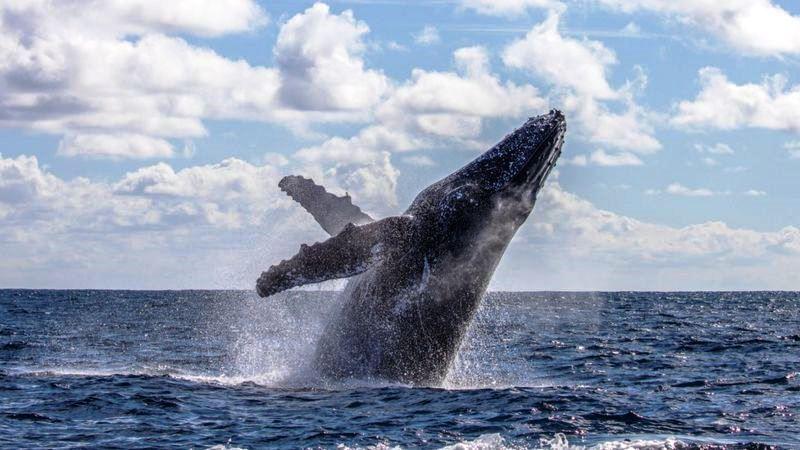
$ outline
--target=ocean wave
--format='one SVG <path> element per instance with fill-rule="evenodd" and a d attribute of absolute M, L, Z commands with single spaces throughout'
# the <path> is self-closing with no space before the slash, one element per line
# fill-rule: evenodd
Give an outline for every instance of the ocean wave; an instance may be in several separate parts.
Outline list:
<path fill-rule="evenodd" d="M 615 440 L 604 442 L 590 446 L 572 445 L 564 434 L 558 433 L 552 439 L 542 438 L 536 446 L 517 445 L 508 441 L 499 434 L 493 434 L 483 435 L 474 440 L 466 441 L 441 448 L 440 450 L 673 450 L 686 448 L 686 444 L 672 437 L 661 440 Z"/>
<path fill-rule="evenodd" d="M 18 367 L 9 369 L 7 374 L 11 376 L 30 377 L 77 377 L 84 378 L 133 377 L 147 377 L 160 378 L 165 377 L 192 383 L 234 387 L 239 386 L 256 386 L 279 389 L 290 389 L 305 388 L 325 390 L 346 390 L 360 388 L 412 388 L 411 385 L 376 379 L 356 379 L 335 381 L 322 379 L 314 373 L 294 374 L 288 376 L 282 372 L 268 372 L 253 374 L 227 374 L 199 373 L 160 366 L 153 368 L 144 367 L 132 368 L 87 368 L 65 367 Z"/>
<path fill-rule="evenodd" d="M 9 369 L 8 374 L 14 376 L 47 377 L 95 377 L 99 378 L 132 376 L 137 377 L 165 377 L 200 384 L 209 384 L 232 387 L 248 385 L 279 389 L 292 388 L 307 388 L 325 390 L 346 390 L 360 388 L 413 388 L 413 385 L 378 379 L 356 379 L 336 380 L 324 379 L 311 370 L 294 373 L 287 373 L 282 370 L 249 374 L 197 372 L 163 366 L 154 367 L 124 367 L 108 368 L 86 367 L 20 367 Z M 482 389 L 501 390 L 525 388 L 552 388 L 567 387 L 578 388 L 582 387 L 543 379 L 536 382 L 530 380 L 526 383 L 510 383 L 506 380 L 488 378 L 484 380 L 446 380 L 441 386 L 431 386 L 431 388 L 454 391 L 484 390 Z"/>
<path fill-rule="evenodd" d="M 695 450 L 713 450 L 763 448 L 771 448 L 758 444 L 741 444 L 708 440 L 700 440 L 696 437 L 694 442 L 688 439 L 682 440 L 676 437 L 642 438 L 618 438 L 590 445 L 571 444 L 565 434 L 557 433 L 551 438 L 541 438 L 538 444 L 533 445 L 517 444 L 508 440 L 498 433 L 482 435 L 473 440 L 467 440 L 442 447 L 438 450 Z M 340 450 L 403 450 L 403 447 L 382 443 L 365 447 L 353 447 L 343 444 L 336 446 Z"/>

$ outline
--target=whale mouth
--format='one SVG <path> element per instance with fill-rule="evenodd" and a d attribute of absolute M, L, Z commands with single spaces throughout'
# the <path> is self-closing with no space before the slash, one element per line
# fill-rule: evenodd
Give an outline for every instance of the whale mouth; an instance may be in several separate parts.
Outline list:
<path fill-rule="evenodd" d="M 533 183 L 543 181 L 559 155 L 566 130 L 566 120 L 562 112 L 553 109 L 549 113 L 530 118 L 525 124 L 508 135 L 493 147 L 441 182 L 452 185 L 473 184 L 477 188 L 489 194 L 498 193 Z"/>
<path fill-rule="evenodd" d="M 499 169 L 492 176 L 484 177 L 489 183 L 489 190 L 495 193 L 505 195 L 518 195 L 532 190 L 534 195 L 541 188 L 560 155 L 566 132 L 566 119 L 561 111 L 553 110 L 546 114 L 530 118 L 526 123 L 506 137 L 474 162 L 485 167 L 493 167 Z"/>
<path fill-rule="evenodd" d="M 541 188 L 560 154 L 566 131 L 566 120 L 562 112 L 554 109 L 548 113 L 528 119 L 523 125 L 506 136 L 497 144 L 455 172 L 420 192 L 408 210 L 409 214 L 422 211 L 429 207 L 432 197 L 440 204 L 449 205 L 448 209 L 457 209 L 454 205 L 460 205 L 465 208 L 478 205 L 494 204 L 503 199 L 516 200 L 511 202 L 501 202 L 505 204 L 518 203 L 521 208 L 513 208 L 520 211 L 530 211 L 536 194 Z"/>
<path fill-rule="evenodd" d="M 534 188 L 535 193 L 541 188 L 560 155 L 566 132 L 566 120 L 563 114 L 557 110 L 553 110 L 549 114 L 537 117 L 531 119 L 516 132 L 526 133 L 530 135 L 529 147 L 523 150 L 526 160 L 522 166 L 509 182 L 509 187 L 523 187 Z"/>

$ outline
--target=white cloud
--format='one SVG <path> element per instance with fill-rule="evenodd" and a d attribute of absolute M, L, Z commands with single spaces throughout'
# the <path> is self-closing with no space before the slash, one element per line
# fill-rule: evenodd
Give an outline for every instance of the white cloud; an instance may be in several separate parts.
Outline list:
<path fill-rule="evenodd" d="M 784 144 L 784 147 L 789 153 L 790 158 L 795 159 L 800 159 L 800 141 L 791 141 Z"/>
<path fill-rule="evenodd" d="M 695 144 L 695 148 L 698 152 L 703 153 L 707 153 L 715 155 L 731 155 L 735 153 L 733 149 L 729 145 L 722 143 L 717 143 L 711 146 L 700 144 Z"/>
<path fill-rule="evenodd" d="M 387 48 L 394 51 L 400 51 L 405 52 L 409 50 L 407 47 L 395 41 L 391 41 L 387 43 Z"/>
<path fill-rule="evenodd" d="M 294 253 L 297 243 L 317 239 L 323 234 L 313 222 L 305 219 L 305 213 L 278 189 L 279 171 L 267 165 L 258 166 L 236 159 L 178 170 L 162 163 L 137 170 L 109 183 L 77 178 L 70 180 L 61 179 L 40 165 L 36 157 L 0 158 L 0 249 L 5 256 L 0 264 L 0 285 L 51 287 L 123 287 L 134 288 L 250 286 L 264 263 Z"/>
<path fill-rule="evenodd" d="M 637 67 L 637 78 L 620 89 L 614 89 L 607 80 L 609 68 L 618 62 L 615 53 L 600 42 L 586 39 L 580 40 L 564 36 L 559 32 L 560 14 L 551 13 L 545 21 L 537 25 L 522 39 L 515 41 L 506 47 L 503 54 L 503 61 L 507 66 L 525 70 L 557 87 L 556 95 L 561 94 L 564 107 L 578 123 L 583 134 L 591 141 L 633 152 L 652 153 L 662 146 L 654 136 L 647 112 L 634 102 L 634 94 L 646 86 L 647 78 L 642 69 Z M 626 105 L 622 113 L 614 112 L 606 105 L 606 101 L 618 101 Z"/>
<path fill-rule="evenodd" d="M 666 188 L 665 192 L 669 194 L 692 197 L 708 197 L 713 196 L 718 194 L 711 190 L 704 188 L 692 189 L 684 186 L 678 183 L 672 183 Z"/>
<path fill-rule="evenodd" d="M 299 242 L 311 242 L 325 237 L 311 218 L 277 189 L 278 170 L 268 165 L 260 166 L 235 159 L 177 170 L 163 163 L 138 169 L 111 183 L 60 179 L 39 165 L 35 157 L 0 158 L 0 250 L 6 256 L 1 264 L 14 270 L 0 270 L 0 284 L 29 285 L 32 280 L 42 280 L 38 287 L 76 286 L 181 288 L 192 287 L 250 287 L 258 272 L 276 260 L 294 253 Z M 746 288 L 796 288 L 796 275 L 791 271 L 800 261 L 800 229 L 788 227 L 773 233 L 731 228 L 717 221 L 680 228 L 652 224 L 601 210 L 582 198 L 564 191 L 553 179 L 540 195 L 535 213 L 512 244 L 496 278 L 501 288 L 656 289 L 694 288 L 702 283 L 709 288 L 735 288 L 748 281 Z M 352 173 L 353 185 L 388 189 L 370 181 L 370 171 Z M 513 276 L 516 269 L 533 275 L 526 277 Z"/>
<path fill-rule="evenodd" d="M 205 135 L 202 118 L 275 118 L 275 96 L 279 82 L 277 72 L 270 69 L 250 67 L 246 62 L 228 60 L 209 50 L 193 47 L 181 39 L 155 35 L 149 35 L 133 42 L 121 40 L 101 40 L 87 35 L 84 39 L 61 40 L 60 36 L 45 34 L 43 38 L 30 41 L 17 33 L 11 47 L 0 45 L 0 57 L 12 61 L 0 67 L 0 83 L 6 88 L 0 92 L 0 125 L 22 127 L 50 133 L 117 133 L 140 134 L 155 137 L 191 137 Z"/>
<path fill-rule="evenodd" d="M 401 130 L 395 131 L 387 127 L 376 125 L 361 129 L 358 134 L 350 138 L 334 137 L 328 139 L 321 144 L 303 148 L 296 152 L 295 156 L 306 163 L 318 163 L 323 162 L 349 164 L 370 164 L 382 150 L 393 151 L 405 151 L 417 149 L 421 145 L 411 136 Z"/>
<path fill-rule="evenodd" d="M 178 32 L 211 37 L 251 30 L 266 23 L 268 19 L 266 12 L 253 0 L 225 0 L 210 2 L 199 0 L 174 0 L 167 2 L 155 0 L 133 0 L 121 1 L 87 0 L 79 2 L 55 2 L 44 0 L 6 0 L 0 8 L 4 24 L 13 28 L 30 27 L 40 29 L 43 25 L 50 32 L 60 33 L 64 35 L 93 33 L 111 36 L 140 35 L 153 32 L 164 33 Z"/>
<path fill-rule="evenodd" d="M 396 214 L 398 173 L 390 156 L 400 157 L 412 165 L 428 166 L 433 160 L 421 151 L 443 147 L 485 148 L 481 138 L 487 119 L 524 117 L 547 108 L 548 103 L 532 85 L 509 83 L 492 71 L 485 48 L 469 47 L 455 51 L 453 71 L 414 70 L 410 79 L 395 83 L 363 63 L 367 27 L 349 12 L 334 14 L 322 3 L 288 20 L 282 31 L 285 46 L 274 50 L 285 58 L 274 69 L 233 60 L 163 33 L 185 33 L 211 36 L 251 29 L 264 21 L 265 12 L 252 17 L 236 7 L 254 2 L 225 0 L 219 21 L 181 15 L 169 18 L 171 5 L 160 9 L 145 5 L 135 21 L 130 12 L 110 13 L 112 2 L 97 2 L 98 16 L 68 15 L 62 31 L 43 3 L 27 2 L 25 23 L 10 19 L 4 2 L 0 38 L 0 71 L 0 124 L 63 135 L 60 153 L 90 157 L 174 157 L 174 140 L 205 136 L 204 120 L 225 119 L 271 121 L 290 125 L 332 120 L 359 120 L 367 124 L 351 137 L 332 137 L 298 151 L 292 158 L 268 153 L 259 165 L 234 158 L 179 170 L 166 163 L 149 165 L 109 181 L 58 178 L 31 156 L 0 158 L 0 251 L 7 257 L 0 261 L 0 285 L 20 285 L 43 279 L 51 286 L 162 287 L 249 287 L 262 267 L 296 251 L 296 244 L 324 237 L 313 221 L 276 188 L 279 177 L 287 173 L 305 173 L 339 194 L 349 191 L 363 208 Z M 507 265 L 542 278 L 497 276 L 511 284 L 524 279 L 525 287 L 586 288 L 673 287 L 725 285 L 729 273 L 736 283 L 752 274 L 756 287 L 797 287 L 795 274 L 786 272 L 800 263 L 800 230 L 790 227 L 771 233 L 734 229 L 717 221 L 681 228 L 650 224 L 602 210 L 551 182 L 542 194 L 532 219 L 511 247 Z M 647 81 L 643 74 L 623 87 L 612 86 L 607 77 L 617 57 L 600 42 L 560 36 L 557 21 L 535 27 L 568 57 L 586 58 L 591 87 L 569 77 L 562 80 L 552 68 L 538 69 L 518 60 L 527 70 L 556 87 L 552 97 L 561 99 L 586 138 L 619 149 L 580 155 L 584 164 L 641 164 L 639 156 L 660 148 L 649 124 L 649 113 L 634 102 L 635 91 Z M 306 82 L 319 87 L 331 82 L 331 96 L 306 99 L 283 83 L 289 74 L 298 74 L 296 88 Z M 676 184 L 671 189 L 681 195 L 725 194 Z M 352 87 L 335 80 L 343 73 L 353 74 L 362 84 Z M 520 49 L 558 59 L 560 52 L 536 47 Z M 208 270 L 223 270 L 222 285 L 210 285 Z"/>
<path fill-rule="evenodd" d="M 580 95 L 598 99 L 615 99 L 618 95 L 606 79 L 608 67 L 617 63 L 616 54 L 598 41 L 580 40 L 562 36 L 558 29 L 561 17 L 557 14 L 551 14 L 544 22 L 535 26 L 523 39 L 515 41 L 504 50 L 503 61 L 510 67 L 525 69 L 547 81 L 558 86 L 570 88 Z"/>
<path fill-rule="evenodd" d="M 273 152 L 268 152 L 263 156 L 262 161 L 266 164 L 279 167 L 289 165 L 289 159 L 282 154 Z"/>
<path fill-rule="evenodd" d="M 600 149 L 591 154 L 590 161 L 595 164 L 601 166 L 638 166 L 643 165 L 643 162 L 635 155 L 631 153 L 625 153 L 625 152 L 613 154 L 606 153 L 604 150 Z"/>
<path fill-rule="evenodd" d="M 535 88 L 529 85 L 517 85 L 510 82 L 502 83 L 497 75 L 490 72 L 487 51 L 481 47 L 469 47 L 456 50 L 453 55 L 458 72 L 436 72 L 414 69 L 410 80 L 396 88 L 386 101 L 377 110 L 378 119 L 396 129 L 407 129 L 417 134 L 451 138 L 474 138 L 481 132 L 482 118 L 501 117 L 518 117 L 544 108 L 546 104 Z"/>
<path fill-rule="evenodd" d="M 434 167 L 438 165 L 433 159 L 428 156 L 424 155 L 417 155 L 415 156 L 410 156 L 403 158 L 403 161 L 408 164 L 413 166 L 424 167 Z"/>
<path fill-rule="evenodd" d="M 647 10 L 677 17 L 681 21 L 713 34 L 738 51 L 750 55 L 783 55 L 800 53 L 800 17 L 792 15 L 780 6 L 769 0 L 738 0 L 716 1 L 672 0 L 596 0 L 606 5 L 628 13 L 640 10 Z"/>
<path fill-rule="evenodd" d="M 413 35 L 414 39 L 417 44 L 426 45 L 431 45 L 439 43 L 441 40 L 439 33 L 436 27 L 430 25 L 426 25 L 423 29 Z"/>
<path fill-rule="evenodd" d="M 281 99 L 288 105 L 301 110 L 363 110 L 376 104 L 388 87 L 388 79 L 379 71 L 365 69 L 362 57 L 365 47 L 362 37 L 370 31 L 366 23 L 356 20 L 351 10 L 346 10 L 339 15 L 331 14 L 329 6 L 322 3 L 316 3 L 302 13 L 293 17 L 282 26 L 275 49 L 275 54 L 282 81 L 280 92 Z"/>
<path fill-rule="evenodd" d="M 204 119 L 269 121 L 303 131 L 310 122 L 364 120 L 390 84 L 382 73 L 364 68 L 362 38 L 369 28 L 347 11 L 335 16 L 325 4 L 317 4 L 292 18 L 283 26 L 275 49 L 278 68 L 253 66 L 244 60 L 233 60 L 165 33 L 189 33 L 212 36 L 252 29 L 265 21 L 266 14 L 250 0 L 224 0 L 200 7 L 197 1 L 181 0 L 165 6 L 158 2 L 141 0 L 133 2 L 93 2 L 86 8 L 70 2 L 4 2 L 0 7 L 0 109 L 0 125 L 66 136 L 61 154 L 124 158 L 162 157 L 168 155 L 167 139 L 205 136 Z M 106 145 L 117 140 L 116 148 Z"/>
<path fill-rule="evenodd" d="M 749 196 L 758 197 L 766 196 L 768 194 L 764 191 L 762 190 L 758 190 L 752 189 L 745 192 L 745 195 Z"/>
<path fill-rule="evenodd" d="M 356 135 L 349 138 L 332 137 L 317 145 L 302 148 L 294 153 L 294 158 L 304 166 L 298 170 L 310 176 L 330 190 L 342 193 L 347 190 L 363 201 L 361 206 L 384 212 L 397 204 L 396 188 L 400 173 L 391 163 L 390 152 L 399 152 L 416 149 L 420 145 L 414 137 L 400 130 L 396 131 L 379 125 L 372 125 L 361 130 Z"/>
<path fill-rule="evenodd" d="M 695 144 L 694 147 L 697 152 L 704 155 L 725 156 L 735 154 L 734 150 L 728 145 L 723 143 L 717 143 L 713 145 Z M 700 159 L 700 162 L 704 165 L 710 167 L 714 167 L 720 164 L 718 160 L 714 157 L 709 156 L 705 156 Z M 725 172 L 735 171 L 735 168 L 726 168 Z"/>
<path fill-rule="evenodd" d="M 324 178 L 328 185 L 345 190 L 358 190 L 352 175 L 340 176 L 340 170 L 345 169 L 359 173 L 363 181 L 370 183 L 360 193 L 363 198 L 371 199 L 376 207 L 396 204 L 395 188 L 398 172 L 392 165 L 386 152 L 410 152 L 439 147 L 444 145 L 483 149 L 486 144 L 478 141 L 485 119 L 524 116 L 546 107 L 546 101 L 540 97 L 537 90 L 529 85 L 517 85 L 510 82 L 502 83 L 498 77 L 490 71 L 488 55 L 483 47 L 467 47 L 454 51 L 455 72 L 431 72 L 415 68 L 409 81 L 393 88 L 384 101 L 376 107 L 375 122 L 350 137 L 332 137 L 319 144 L 305 147 L 294 153 L 297 159 L 307 165 L 303 169 Z M 426 158 L 409 160 L 418 163 L 427 163 Z M 323 165 L 334 167 L 325 171 Z M 386 187 L 382 192 L 377 186 Z"/>
<path fill-rule="evenodd" d="M 626 100 L 627 106 L 625 111 L 621 113 L 613 113 L 602 103 L 590 97 L 583 97 L 570 95 L 564 98 L 565 108 L 572 113 L 585 137 L 590 141 L 620 149 L 643 154 L 651 154 L 661 149 L 662 145 L 654 136 L 654 130 L 650 124 L 649 113 L 635 103 L 632 99 Z"/>
<path fill-rule="evenodd" d="M 57 154 L 64 156 L 81 156 L 89 158 L 108 158 L 112 159 L 129 158 L 145 159 L 150 158 L 172 158 L 175 153 L 173 146 L 168 141 L 135 134 L 78 134 L 65 136 L 59 144 Z"/>
<path fill-rule="evenodd" d="M 800 261 L 800 229 L 791 226 L 771 233 L 732 228 L 721 222 L 709 222 L 683 227 L 674 227 L 645 222 L 601 209 L 584 199 L 563 190 L 557 181 L 551 180 L 540 195 L 534 213 L 515 239 L 499 268 L 494 288 L 530 289 L 532 285 L 540 289 L 594 290 L 661 289 L 763 289 L 767 288 L 796 289 L 797 282 L 792 270 Z"/>
<path fill-rule="evenodd" d="M 176 171 L 167 163 L 160 163 L 129 172 L 113 183 L 96 182 L 81 178 L 68 181 L 60 179 L 39 165 L 37 157 L 21 155 L 15 158 L 0 158 L 0 203 L 16 205 L 12 213 L 0 226 L 7 226 L 19 223 L 25 226 L 49 228 L 52 232 L 58 231 L 79 233 L 84 231 L 111 232 L 118 229 L 137 229 L 143 227 L 157 227 L 170 230 L 189 224 L 202 225 L 224 228 L 238 228 L 263 223 L 266 211 L 285 207 L 290 204 L 276 187 L 281 173 L 271 165 L 257 166 L 235 158 L 229 158 L 217 164 L 196 166 Z"/>
<path fill-rule="evenodd" d="M 541 8 L 545 9 L 562 11 L 566 7 L 562 2 L 555 0 L 461 0 L 460 4 L 464 8 L 473 10 L 480 14 L 495 16 L 516 17 L 525 14 L 528 9 L 536 9 Z"/>
<path fill-rule="evenodd" d="M 711 167 L 719 165 L 718 161 L 713 158 L 709 157 L 705 157 L 701 159 L 701 162 L 705 165 Z"/>
<path fill-rule="evenodd" d="M 577 166 L 584 167 L 588 165 L 589 159 L 587 155 L 581 154 L 582 155 L 577 155 L 570 159 L 566 159 L 562 156 L 561 160 L 565 163 Z"/>
<path fill-rule="evenodd" d="M 634 22 L 630 22 L 624 27 L 623 27 L 621 31 L 623 35 L 633 36 L 637 36 L 641 34 L 641 29 L 639 25 Z"/>
<path fill-rule="evenodd" d="M 677 113 L 671 120 L 676 125 L 694 127 L 711 127 L 728 130 L 744 127 L 751 127 L 800 132 L 800 86 L 787 87 L 787 79 L 781 75 L 768 76 L 761 84 L 748 84 L 738 85 L 730 81 L 720 69 L 707 66 L 699 71 L 701 90 L 694 100 L 680 102 L 677 107 Z"/>
<path fill-rule="evenodd" d="M 598 166 L 608 167 L 627 166 L 639 166 L 644 164 L 640 158 L 634 154 L 625 152 L 615 153 L 608 153 L 600 148 L 589 155 L 578 155 L 567 162 L 579 166 L 585 166 L 591 164 Z"/>

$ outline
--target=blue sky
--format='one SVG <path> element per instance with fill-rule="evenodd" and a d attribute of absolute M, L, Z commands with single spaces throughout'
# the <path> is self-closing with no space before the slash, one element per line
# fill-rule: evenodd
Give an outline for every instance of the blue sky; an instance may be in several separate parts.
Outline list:
<path fill-rule="evenodd" d="M 118 5 L 97 1 L 52 2 L 35 0 L 4 2 L 0 9 L 0 223 L 0 287 L 249 288 L 260 270 L 293 253 L 300 244 L 325 238 L 310 218 L 276 189 L 281 175 L 308 174 L 337 193 L 347 191 L 364 208 L 378 217 L 400 213 L 421 188 L 459 167 L 529 117 L 559 107 L 568 116 L 569 134 L 560 163 L 530 220 L 515 239 L 494 280 L 494 289 L 797 289 L 800 264 L 800 180 L 800 3 L 771 0 L 690 1 L 686 0 L 514 0 L 267 2 L 243 0 L 157 2 L 137 0 Z"/>

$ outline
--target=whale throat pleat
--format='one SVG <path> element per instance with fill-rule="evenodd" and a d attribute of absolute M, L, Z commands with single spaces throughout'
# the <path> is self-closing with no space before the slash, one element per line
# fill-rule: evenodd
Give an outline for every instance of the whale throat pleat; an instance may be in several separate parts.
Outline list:
<path fill-rule="evenodd" d="M 385 257 L 387 248 L 399 248 L 410 234 L 412 218 L 408 216 L 395 216 L 360 226 L 349 224 L 337 235 L 320 243 L 310 245 L 302 245 L 299 252 L 291 258 L 271 267 L 261 275 L 257 282 L 257 291 L 262 298 L 295 287 L 329 280 L 349 277 L 362 273 L 375 263 Z"/>
<path fill-rule="evenodd" d="M 373 218 L 366 214 L 357 206 L 353 205 L 348 195 L 340 197 L 326 191 L 324 187 L 316 184 L 310 179 L 299 176 L 286 176 L 279 183 L 279 187 L 308 211 L 329 235 L 334 236 L 338 234 L 349 224 L 362 225 L 373 222 Z"/>

